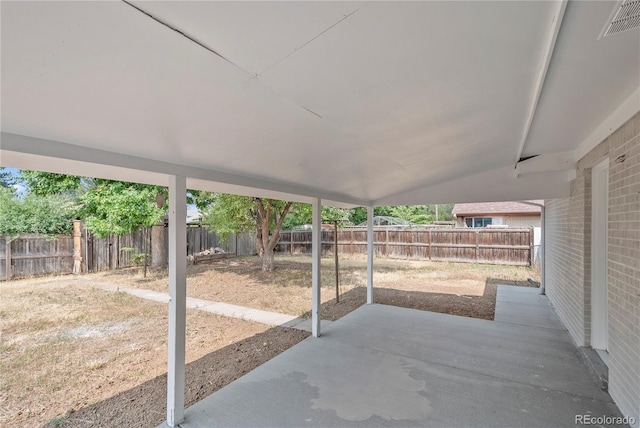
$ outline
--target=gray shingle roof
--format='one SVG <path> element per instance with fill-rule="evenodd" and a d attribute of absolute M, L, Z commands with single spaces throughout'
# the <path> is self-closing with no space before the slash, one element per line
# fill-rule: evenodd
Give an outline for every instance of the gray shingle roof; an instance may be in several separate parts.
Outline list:
<path fill-rule="evenodd" d="M 468 203 L 456 204 L 453 209 L 452 213 L 458 216 L 494 214 L 540 214 L 542 209 L 538 206 L 532 205 L 520 202 L 509 201 L 507 202 Z M 545 202 L 541 200 L 533 200 L 528 202 L 542 204 Z"/>

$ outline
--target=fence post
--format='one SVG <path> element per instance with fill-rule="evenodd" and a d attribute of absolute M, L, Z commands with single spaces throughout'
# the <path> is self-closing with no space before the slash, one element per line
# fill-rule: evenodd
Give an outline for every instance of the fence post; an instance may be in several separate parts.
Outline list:
<path fill-rule="evenodd" d="M 413 245 L 415 242 L 414 237 L 414 233 L 415 232 L 411 231 L 411 236 L 410 243 L 413 244 L 409 246 L 408 251 L 408 259 L 414 258 L 413 257 L 413 253 L 414 255 L 415 248 Z"/>
<path fill-rule="evenodd" d="M 431 260 L 432 258 L 432 231 L 430 228 L 428 231 L 428 255 L 429 253 L 428 259 Z"/>
<path fill-rule="evenodd" d="M 529 237 L 530 243 L 529 250 L 528 265 L 529 267 L 533 266 L 534 250 L 534 243 L 535 245 L 534 238 L 534 231 L 533 227 L 529 227 Z"/>
<path fill-rule="evenodd" d="M 350 232 L 350 245 L 349 243 L 350 254 L 354 254 L 354 232 L 352 229 Z"/>
<path fill-rule="evenodd" d="M 116 269 L 120 268 L 120 235 L 117 235 L 116 242 Z"/>
<path fill-rule="evenodd" d="M 11 259 L 12 261 L 11 250 L 11 241 L 7 235 L 5 238 L 6 247 L 5 252 L 6 262 L 6 266 L 5 270 L 6 274 L 5 276 L 7 280 L 11 279 L 12 275 L 12 266 Z"/>
<path fill-rule="evenodd" d="M 82 271 L 82 263 L 81 263 L 83 259 L 82 254 L 82 247 L 81 220 L 73 220 L 73 261 L 74 259 L 73 268 L 73 274 L 80 274 Z"/>
<path fill-rule="evenodd" d="M 290 255 L 293 255 L 294 253 L 294 233 L 292 229 L 289 233 L 290 235 Z"/>
<path fill-rule="evenodd" d="M 92 272 L 97 270 L 94 255 L 94 238 L 92 234 L 90 235 L 88 231 L 85 226 L 85 246 L 86 244 L 85 252 L 87 267 L 86 272 Z"/>
<path fill-rule="evenodd" d="M 385 231 L 385 256 L 389 257 L 389 231 L 387 228 Z M 374 233 L 374 239 L 375 237 L 375 231 Z"/>

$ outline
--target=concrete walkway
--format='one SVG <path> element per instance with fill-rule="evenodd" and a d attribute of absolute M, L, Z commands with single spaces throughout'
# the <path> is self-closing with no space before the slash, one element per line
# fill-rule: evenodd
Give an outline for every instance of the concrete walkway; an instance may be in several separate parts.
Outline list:
<path fill-rule="evenodd" d="M 398 426 L 443 427 L 575 427 L 575 415 L 621 415 L 609 395 L 598 388 L 591 379 L 566 331 L 558 321 L 549 302 L 534 289 L 499 286 L 496 322 L 382 305 L 364 306 L 326 327 L 321 338 L 309 338 L 187 409 L 182 428 L 222 426 L 229 427 L 375 427 Z"/>
<path fill-rule="evenodd" d="M 187 297 L 186 302 L 187 308 L 200 310 L 219 315 L 253 321 L 272 326 L 288 327 L 311 332 L 311 320 L 280 313 L 266 311 L 220 302 L 210 301 L 191 297 Z M 155 291 L 124 286 L 102 282 L 90 281 L 82 279 L 78 279 L 77 281 L 103 290 L 115 292 L 122 292 L 145 299 L 168 304 L 170 299 L 168 294 Z M 321 320 L 321 328 L 328 326 L 332 322 L 327 320 Z"/>

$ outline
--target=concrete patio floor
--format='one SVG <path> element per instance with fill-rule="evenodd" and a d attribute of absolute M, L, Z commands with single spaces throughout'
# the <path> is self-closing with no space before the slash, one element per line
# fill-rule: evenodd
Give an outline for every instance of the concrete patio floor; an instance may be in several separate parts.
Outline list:
<path fill-rule="evenodd" d="M 495 322 L 381 305 L 364 306 L 325 328 L 321 337 L 307 339 L 210 396 L 187 409 L 183 428 L 208 427 L 246 427 L 251 426 L 284 427 L 322 426 L 333 427 L 411 426 L 432 427 L 522 427 L 575 426 L 575 415 L 621 416 L 607 392 L 601 391 L 590 377 L 576 349 L 547 299 L 534 288 L 499 286 Z"/>

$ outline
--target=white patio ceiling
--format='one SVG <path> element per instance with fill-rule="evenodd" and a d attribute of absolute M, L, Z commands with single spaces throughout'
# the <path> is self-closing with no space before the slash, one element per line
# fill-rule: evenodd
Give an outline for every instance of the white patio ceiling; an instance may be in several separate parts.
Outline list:
<path fill-rule="evenodd" d="M 317 196 L 333 204 L 362 205 L 411 204 L 552 198 L 567 195 L 573 161 L 640 109 L 640 29 L 597 39 L 616 2 L 152 2 L 1 2 L 2 32 L 2 136 L 0 158 L 1 165 L 82 174 L 165 184 L 165 174 L 186 174 L 188 187 L 305 200 Z M 521 156 L 540 155 L 513 168 Z"/>

